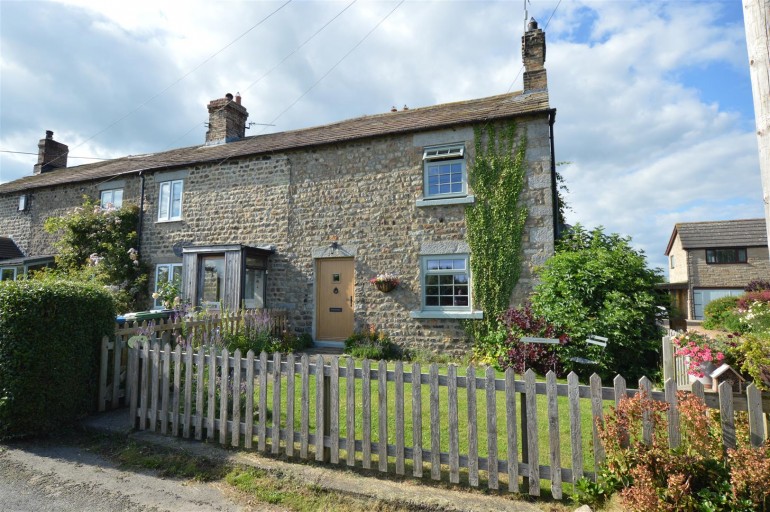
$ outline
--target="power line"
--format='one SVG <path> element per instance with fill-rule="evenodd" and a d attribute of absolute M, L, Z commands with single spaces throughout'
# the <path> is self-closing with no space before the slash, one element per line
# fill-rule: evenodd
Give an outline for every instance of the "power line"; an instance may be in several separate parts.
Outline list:
<path fill-rule="evenodd" d="M 27 155 L 33 155 L 37 156 L 38 153 L 7 150 L 0 150 L 0 153 L 20 154 Z M 69 156 L 68 154 L 68 158 L 79 159 L 102 160 L 100 161 L 111 160 L 108 158 L 93 157 L 77 156 Z"/>
<path fill-rule="evenodd" d="M 293 102 L 277 116 L 269 123 L 273 124 L 320 83 L 327 76 L 354 51 L 388 18 L 403 4 L 405 0 L 402 0 L 385 16 L 357 43 L 339 60 L 335 64 L 304 92 Z"/>
<path fill-rule="evenodd" d="M 505 93 L 510 93 L 511 89 L 512 89 L 521 73 L 524 68 L 523 63 L 522 65 L 516 74 L 513 80 Z M 557 4 L 552 12 L 543 28 L 543 30 L 547 29 L 548 25 L 555 14 L 560 5 L 562 0 L 559 0 Z M 525 5 L 525 11 L 526 9 L 526 3 Z"/>
<path fill-rule="evenodd" d="M 293 1 L 288 0 L 226 45 L 208 57 L 199 64 L 176 80 L 154 95 L 104 128 L 74 147 L 75 148 L 79 147 L 95 138 L 128 117 L 132 115 L 146 105 L 166 92 L 174 86 L 196 71 L 223 51 L 231 46 L 270 18 L 287 5 Z"/>
<path fill-rule="evenodd" d="M 269 75 L 314 38 L 338 18 L 348 9 L 357 2 L 357 0 L 353 0 L 307 39 L 284 57 L 279 63 L 275 65 L 244 89 L 244 92 L 248 90 L 261 81 Z M 170 143 L 166 148 L 171 148 L 179 141 L 185 137 L 199 126 L 197 123 L 193 126 L 182 135 Z M 220 107 L 219 112 L 225 107 Z"/>
<path fill-rule="evenodd" d="M 288 54 L 278 63 L 260 77 L 245 88 L 245 92 L 265 78 L 277 68 L 313 39 L 348 9 L 358 1 L 354 0 L 345 7 L 296 48 Z"/>

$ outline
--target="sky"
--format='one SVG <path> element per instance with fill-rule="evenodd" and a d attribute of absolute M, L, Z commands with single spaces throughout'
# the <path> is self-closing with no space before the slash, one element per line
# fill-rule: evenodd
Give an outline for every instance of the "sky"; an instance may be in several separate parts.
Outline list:
<path fill-rule="evenodd" d="M 31 175 L 38 143 L 48 129 L 70 149 L 69 166 L 93 162 L 90 158 L 115 158 L 201 144 L 205 139 L 208 101 L 239 91 L 253 125 L 246 136 L 320 125 L 354 117 L 388 112 L 392 106 L 413 108 L 522 90 L 521 38 L 525 21 L 525 0 L 501 1 L 226 1 L 0 1 L 0 183 Z M 760 217 L 764 216 L 754 115 L 741 3 L 737 0 L 643 1 L 621 0 L 529 0 L 526 10 L 546 31 L 546 65 L 551 106 L 556 108 L 555 154 L 567 187 L 567 222 L 630 236 L 635 248 L 645 251 L 650 267 L 666 267 L 665 249 L 675 223 Z"/>

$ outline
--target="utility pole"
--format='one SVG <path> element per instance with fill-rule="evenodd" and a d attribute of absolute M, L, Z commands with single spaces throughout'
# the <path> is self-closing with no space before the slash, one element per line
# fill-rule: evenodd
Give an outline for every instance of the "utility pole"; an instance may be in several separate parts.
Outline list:
<path fill-rule="evenodd" d="M 770 0 L 743 0 L 744 19 L 753 96 L 759 154 L 760 169 L 768 240 L 770 240 L 770 39 Z"/>

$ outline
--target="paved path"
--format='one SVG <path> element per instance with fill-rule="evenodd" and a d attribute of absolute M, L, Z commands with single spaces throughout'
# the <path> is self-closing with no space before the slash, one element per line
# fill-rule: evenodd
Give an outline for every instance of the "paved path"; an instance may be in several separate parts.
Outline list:
<path fill-rule="evenodd" d="M 151 475 L 117 469 L 113 463 L 80 447 L 49 441 L 0 444 L 0 510 L 7 512 L 81 511 L 85 512 L 148 511 L 235 511 L 244 509 L 234 504 L 214 485 L 209 484 L 158 478 Z"/>
<path fill-rule="evenodd" d="M 72 442 L 60 439 L 0 444 L 0 512 L 75 511 L 94 512 L 111 511 L 186 511 L 286 510 L 272 505 L 255 503 L 238 495 L 225 484 L 210 484 L 156 477 L 151 474 L 119 469 L 114 463 Z M 478 491 L 464 491 L 423 484 L 420 480 L 407 479 L 400 481 L 351 471 L 342 466 L 325 466 L 290 462 L 262 456 L 258 453 L 222 449 L 216 445 L 163 436 L 146 431 L 130 432 L 127 411 L 123 410 L 90 417 L 82 425 L 89 431 L 129 438 L 139 443 L 149 443 L 217 461 L 260 468 L 276 475 L 284 475 L 347 495 L 382 500 L 397 509 L 467 512 L 538 512 L 552 508 L 512 499 L 508 494 L 488 495 Z"/>

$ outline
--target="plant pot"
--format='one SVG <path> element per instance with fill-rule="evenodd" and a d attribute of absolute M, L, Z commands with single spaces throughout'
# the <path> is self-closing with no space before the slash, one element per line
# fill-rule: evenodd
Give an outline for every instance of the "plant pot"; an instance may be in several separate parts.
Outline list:
<path fill-rule="evenodd" d="M 382 281 L 384 282 L 376 282 L 375 285 L 378 290 L 382 292 L 387 293 L 395 289 L 396 285 L 395 283 L 387 281 Z"/>
<path fill-rule="evenodd" d="M 712 384 L 712 379 L 709 375 L 715 370 L 715 366 L 710 362 L 703 362 L 699 367 L 700 372 L 702 372 L 704 376 L 700 377 L 692 375 L 689 375 L 689 382 L 693 383 L 697 381 L 702 383 L 705 388 L 711 388 Z"/>

